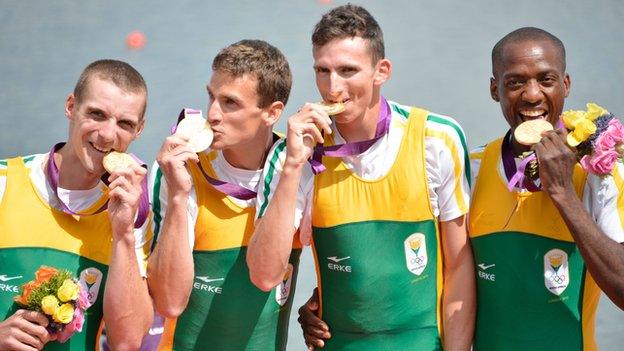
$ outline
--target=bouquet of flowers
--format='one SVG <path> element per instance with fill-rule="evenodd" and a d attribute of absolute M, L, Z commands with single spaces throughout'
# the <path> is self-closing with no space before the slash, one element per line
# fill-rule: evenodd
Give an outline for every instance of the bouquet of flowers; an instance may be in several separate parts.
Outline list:
<path fill-rule="evenodd" d="M 68 271 L 46 266 L 41 266 L 35 273 L 35 279 L 23 285 L 20 295 L 14 297 L 15 302 L 23 308 L 42 313 L 49 319 L 48 331 L 56 335 L 57 341 L 64 343 L 76 332 L 80 332 L 84 323 L 84 312 L 90 305 L 86 291 Z"/>
<path fill-rule="evenodd" d="M 605 109 L 593 103 L 587 103 L 587 111 L 565 111 L 562 115 L 562 121 L 565 127 L 569 132 L 567 136 L 567 143 L 571 146 L 576 148 L 579 161 L 583 168 L 588 172 L 599 175 L 607 175 L 611 173 L 617 161 L 624 158 L 624 127 L 621 122 Z"/>

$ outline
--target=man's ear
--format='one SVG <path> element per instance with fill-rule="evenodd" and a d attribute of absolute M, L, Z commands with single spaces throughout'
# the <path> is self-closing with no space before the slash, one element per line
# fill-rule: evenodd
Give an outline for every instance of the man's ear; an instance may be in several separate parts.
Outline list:
<path fill-rule="evenodd" d="M 392 64 L 390 60 L 384 58 L 378 61 L 375 67 L 374 85 L 380 86 L 390 79 L 392 71 Z"/>
<path fill-rule="evenodd" d="M 568 73 L 566 73 L 564 78 L 564 82 L 565 96 L 567 98 L 569 94 L 571 86 L 571 79 Z"/>
<path fill-rule="evenodd" d="M 72 118 L 73 110 L 75 106 L 76 100 L 75 102 L 75 97 L 73 93 L 69 93 L 67 97 L 65 103 L 65 115 L 71 120 Z"/>
<path fill-rule="evenodd" d="M 498 84 L 495 78 L 491 76 L 490 81 L 490 93 L 493 100 L 497 102 L 500 102 L 500 98 L 498 92 Z"/>
<path fill-rule="evenodd" d="M 144 129 L 145 123 L 145 117 L 142 117 L 137 127 L 137 131 L 134 136 L 133 139 L 134 140 L 138 139 Z"/>
<path fill-rule="evenodd" d="M 265 113 L 263 114 L 263 118 L 266 126 L 273 126 L 279 119 L 285 107 L 283 102 L 279 101 L 275 101 L 265 109 Z"/>

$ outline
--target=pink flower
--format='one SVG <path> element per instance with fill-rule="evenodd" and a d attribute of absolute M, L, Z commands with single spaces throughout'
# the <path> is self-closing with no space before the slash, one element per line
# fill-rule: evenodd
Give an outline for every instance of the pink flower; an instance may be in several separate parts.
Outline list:
<path fill-rule="evenodd" d="M 609 151 L 615 148 L 618 143 L 622 143 L 624 140 L 624 127 L 617 119 L 613 118 L 609 122 L 607 127 L 596 139 L 594 143 L 594 150 Z"/>
<path fill-rule="evenodd" d="M 603 151 L 608 151 L 614 149 L 616 142 L 613 137 L 609 132 L 609 129 L 607 129 L 597 137 L 594 143 L 594 152 Z"/>
<path fill-rule="evenodd" d="M 73 317 L 72 321 L 65 326 L 57 335 L 57 339 L 55 339 L 61 343 L 65 342 L 76 332 L 81 332 L 84 322 L 84 311 L 80 308 L 75 308 Z"/>
<path fill-rule="evenodd" d="M 79 294 L 77 300 L 77 305 L 78 309 L 82 309 L 83 311 L 89 308 L 91 304 L 90 304 L 86 290 L 86 288 L 82 285 L 81 285 L 79 290 Z"/>
<path fill-rule="evenodd" d="M 614 141 L 616 144 L 621 142 L 624 141 L 624 127 L 618 119 L 614 118 L 609 121 L 608 127 L 604 133 L 608 133 Z"/>
<path fill-rule="evenodd" d="M 614 167 L 619 157 L 618 153 L 614 149 L 606 150 L 596 148 L 591 156 L 586 155 L 581 158 L 580 162 L 584 169 L 592 173 L 599 175 L 605 175 L 610 174 Z"/>

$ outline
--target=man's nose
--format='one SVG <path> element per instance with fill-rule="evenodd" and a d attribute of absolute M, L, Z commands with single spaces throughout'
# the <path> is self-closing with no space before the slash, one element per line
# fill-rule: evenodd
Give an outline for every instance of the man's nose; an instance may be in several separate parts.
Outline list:
<path fill-rule="evenodd" d="M 535 80 L 532 79 L 527 82 L 522 96 L 524 101 L 531 103 L 535 103 L 540 102 L 543 97 L 542 89 L 539 83 Z"/>
<path fill-rule="evenodd" d="M 215 125 L 219 123 L 222 119 L 222 112 L 219 103 L 216 101 L 211 101 L 208 106 L 207 117 L 208 123 L 211 125 Z"/>
<path fill-rule="evenodd" d="M 329 91 L 329 97 L 333 100 L 339 99 L 344 90 L 344 80 L 335 72 L 334 72 L 330 74 Z"/>

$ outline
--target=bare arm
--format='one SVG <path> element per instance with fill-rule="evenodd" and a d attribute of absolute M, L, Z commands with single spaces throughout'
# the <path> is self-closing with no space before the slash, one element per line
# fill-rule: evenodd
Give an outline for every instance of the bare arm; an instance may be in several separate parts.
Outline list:
<path fill-rule="evenodd" d="M 291 165 L 285 164 L 275 193 L 267 209 L 266 215 L 257 222 L 254 234 L 249 244 L 247 254 L 247 263 L 249 267 L 251 281 L 260 289 L 264 291 L 269 291 L 279 283 L 286 271 L 292 247 L 292 239 L 295 229 L 293 225 L 298 187 L 302 166 Z"/>
<path fill-rule="evenodd" d="M 175 135 L 167 138 L 157 157 L 157 161 L 167 183 L 167 208 L 161 232 L 154 250 L 149 260 L 148 269 L 148 281 L 156 309 L 162 315 L 169 318 L 174 318 L 180 315 L 186 307 L 192 288 L 194 272 L 194 264 L 191 248 L 188 244 L 188 222 L 187 211 L 189 195 L 192 188 L 192 178 L 186 167 L 186 162 L 191 161 L 198 162 L 198 156 L 186 145 L 186 141 Z"/>
<path fill-rule="evenodd" d="M 442 315 L 444 331 L 443 340 L 444 349 L 448 351 L 463 350 L 470 350 L 473 338 L 476 310 L 476 288 L 473 256 L 466 229 L 465 215 L 453 220 L 440 222 L 443 257 L 443 272 L 444 280 L 442 296 Z"/>
<path fill-rule="evenodd" d="M 572 181 L 573 169 L 577 159 L 574 154 L 564 143 L 565 134 L 561 131 L 545 133 L 541 142 L 534 146 L 540 165 L 540 178 L 542 182 L 543 189 L 547 192 L 563 218 L 575 241 L 593 278 L 600 287 L 615 304 L 624 310 L 624 246 L 609 238 L 597 224 L 587 211 L 575 191 Z"/>
<path fill-rule="evenodd" d="M 295 230 L 294 223 L 296 202 L 302 171 L 313 150 L 312 139 L 322 144 L 323 140 L 319 127 L 331 133 L 329 116 L 318 107 L 307 103 L 297 114 L 289 118 L 288 124 L 287 147 L 287 156 L 275 193 L 269 204 L 264 217 L 259 220 L 249 244 L 247 254 L 247 263 L 249 267 L 251 281 L 259 288 L 264 291 L 268 291 L 279 284 L 287 268 L 289 256 L 292 248 L 292 238 Z"/>
<path fill-rule="evenodd" d="M 104 296 L 104 319 L 106 324 L 108 340 L 112 348 L 116 350 L 138 350 L 153 318 L 153 309 L 146 282 L 141 275 L 138 267 L 135 247 L 134 220 L 138 207 L 139 199 L 142 191 L 141 183 L 147 172 L 144 168 L 136 165 L 122 170 L 113 172 L 111 176 L 110 197 L 108 209 L 113 233 L 112 254 L 106 284 Z"/>

